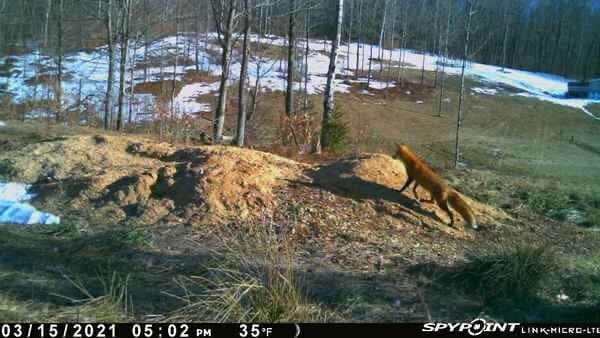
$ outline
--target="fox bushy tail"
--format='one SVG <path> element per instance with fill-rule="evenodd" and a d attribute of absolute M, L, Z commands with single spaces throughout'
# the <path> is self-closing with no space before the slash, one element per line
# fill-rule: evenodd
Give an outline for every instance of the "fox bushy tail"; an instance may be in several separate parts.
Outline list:
<path fill-rule="evenodd" d="M 457 191 L 452 190 L 448 195 L 448 202 L 453 209 L 461 215 L 470 226 L 474 229 L 480 228 L 476 221 L 472 210 L 461 195 Z"/>

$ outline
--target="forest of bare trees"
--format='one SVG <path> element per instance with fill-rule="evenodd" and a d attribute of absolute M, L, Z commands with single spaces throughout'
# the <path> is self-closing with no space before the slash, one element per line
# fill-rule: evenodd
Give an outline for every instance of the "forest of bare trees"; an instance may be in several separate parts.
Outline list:
<path fill-rule="evenodd" d="M 373 0 L 318 1 L 302 0 L 0 0 L 0 55 L 16 54 L 37 49 L 54 58 L 56 66 L 56 119 L 61 121 L 63 106 L 62 90 L 63 62 L 66 53 L 105 46 L 108 53 L 108 76 L 104 104 L 104 127 L 112 125 L 121 131 L 128 115 L 131 120 L 131 104 L 127 108 L 128 85 L 128 71 L 132 72 L 130 47 L 141 51 L 145 62 L 148 45 L 160 37 L 174 36 L 177 42 L 182 34 L 194 35 L 183 48 L 190 54 L 195 54 L 196 70 L 205 66 L 198 53 L 203 47 L 206 53 L 209 38 L 215 40 L 220 49 L 219 64 L 221 68 L 218 101 L 214 110 L 212 140 L 218 144 L 230 138 L 243 147 L 247 119 L 256 109 L 260 84 L 247 84 L 248 63 L 261 57 L 259 51 L 251 51 L 250 34 L 285 36 L 287 52 L 286 59 L 286 93 L 282 108 L 289 119 L 295 119 L 295 94 L 308 76 L 308 44 L 303 52 L 299 48 L 298 38 L 323 38 L 334 42 L 324 45 L 323 51 L 330 56 L 329 72 L 324 93 L 322 126 L 333 119 L 336 72 L 340 72 L 337 66 L 338 51 L 350 42 L 358 43 L 356 65 L 350 65 L 350 53 L 345 63 L 346 67 L 368 72 L 369 82 L 372 78 L 374 59 L 399 63 L 397 78 L 404 84 L 403 59 L 391 60 L 392 53 L 386 54 L 385 49 L 414 49 L 422 54 L 421 85 L 424 81 L 426 53 L 463 60 L 462 84 L 467 60 L 514 68 L 553 73 L 577 79 L 589 79 L 600 75 L 600 0 Z M 233 51 L 240 49 L 242 58 L 237 99 L 238 118 L 235 135 L 224 135 Z M 444 87 L 444 62 L 436 69 L 433 86 L 441 86 L 439 110 L 440 117 Z M 172 75 L 171 113 L 173 108 L 180 50 L 175 50 Z M 461 87 L 458 111 L 456 146 L 458 150 L 463 93 Z M 307 81 L 304 82 L 304 108 L 307 104 Z M 161 78 L 168 73 L 161 60 Z M 290 128 L 294 142 L 299 145 L 295 130 Z M 327 147 L 327 136 L 323 134 L 320 141 Z M 384 73 L 384 62 L 380 62 L 378 72 Z M 373 55 L 373 45 L 378 46 L 379 55 Z M 370 50 L 360 48 L 360 44 L 370 44 Z M 299 62 L 302 74 L 297 72 Z M 392 70 L 388 67 L 388 79 Z"/>
<path fill-rule="evenodd" d="M 600 74 L 600 2 L 595 0 L 478 0 L 473 20 L 473 59 L 480 62 L 554 73 L 576 78 L 588 78 Z M 450 55 L 461 56 L 464 33 L 462 29 L 465 18 L 466 2 L 462 0 L 447 1 L 435 0 L 346 0 L 342 39 L 342 44 L 348 40 L 379 44 L 384 39 L 387 47 L 403 47 L 437 53 L 445 49 L 445 35 L 449 26 L 448 51 Z M 129 1 L 117 0 L 1 0 L 0 5 L 0 52 L 4 54 L 36 46 L 58 50 L 61 26 L 57 21 L 64 21 L 65 50 L 83 49 L 106 44 L 104 24 L 107 8 L 112 8 L 116 20 L 113 29 L 119 29 L 123 10 L 127 9 Z M 141 32 L 152 37 L 175 32 L 178 24 L 180 31 L 200 31 L 207 24 L 210 31 L 215 31 L 215 24 L 209 13 L 212 9 L 210 0 L 181 0 L 175 1 L 153 0 L 131 0 L 132 32 Z M 280 0 L 252 0 L 248 7 L 265 10 L 263 19 L 267 33 L 289 36 L 289 23 L 295 23 L 297 33 L 301 35 L 305 14 L 310 16 L 311 36 L 333 38 L 335 30 L 336 1 Z M 241 9 L 244 1 L 230 1 Z M 241 33 L 244 25 L 235 28 Z M 307 6 L 315 9 L 306 12 Z M 289 8 L 296 8 L 291 14 Z"/>

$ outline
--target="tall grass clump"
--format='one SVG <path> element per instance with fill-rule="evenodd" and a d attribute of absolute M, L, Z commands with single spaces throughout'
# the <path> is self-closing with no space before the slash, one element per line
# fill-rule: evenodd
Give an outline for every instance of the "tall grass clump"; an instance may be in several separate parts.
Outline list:
<path fill-rule="evenodd" d="M 128 288 L 129 276 L 125 277 L 121 277 L 116 271 L 104 276 L 98 275 L 98 282 L 102 285 L 102 289 L 98 292 L 92 291 L 85 286 L 83 282 L 75 280 L 65 275 L 64 277 L 84 296 L 78 299 L 61 295 L 55 295 L 71 302 L 74 306 L 67 310 L 60 313 L 56 314 L 56 320 L 61 321 L 69 321 L 73 320 L 87 322 L 124 322 L 133 317 L 132 302 L 128 295 Z"/>
<path fill-rule="evenodd" d="M 228 236 L 223 249 L 214 253 L 209 263 L 204 266 L 200 275 L 181 278 L 177 280 L 183 291 L 184 296 L 176 296 L 187 303 L 184 307 L 172 313 L 168 319 L 174 321 L 249 322 L 289 322 L 293 321 L 322 322 L 331 319 L 333 315 L 318 304 L 313 303 L 306 295 L 301 281 L 294 270 L 293 255 L 293 248 L 290 241 L 268 231 L 261 230 L 251 235 L 245 234 L 244 238 L 236 238 L 236 235 Z"/>
<path fill-rule="evenodd" d="M 510 300 L 520 303 L 525 303 L 539 299 L 540 291 L 544 289 L 545 282 L 549 281 L 558 269 L 557 257 L 553 251 L 546 246 L 534 247 L 521 244 L 513 246 L 498 246 L 490 249 L 480 250 L 476 253 L 469 254 L 469 262 L 448 273 L 449 279 L 456 285 L 460 286 L 463 290 L 484 300 Z"/>

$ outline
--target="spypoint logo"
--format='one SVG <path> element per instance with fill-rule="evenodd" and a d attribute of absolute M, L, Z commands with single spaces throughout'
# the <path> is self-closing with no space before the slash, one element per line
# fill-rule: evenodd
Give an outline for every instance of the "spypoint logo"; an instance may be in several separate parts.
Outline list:
<path fill-rule="evenodd" d="M 485 329 L 486 325 L 486 321 L 483 319 L 475 319 L 470 323 L 471 327 L 468 329 L 468 333 L 473 336 L 477 336 L 483 333 Z"/>
<path fill-rule="evenodd" d="M 479 336 L 485 333 L 494 332 L 515 332 L 516 328 L 521 324 L 517 323 L 499 323 L 487 322 L 483 319 L 479 318 L 467 323 L 425 323 L 422 330 L 424 332 L 454 332 L 467 333 L 472 336 Z"/>

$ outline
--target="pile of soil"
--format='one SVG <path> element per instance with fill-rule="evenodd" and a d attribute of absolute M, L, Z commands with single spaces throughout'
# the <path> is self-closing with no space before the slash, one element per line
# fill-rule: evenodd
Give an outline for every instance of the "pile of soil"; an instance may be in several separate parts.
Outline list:
<path fill-rule="evenodd" d="M 383 154 L 362 154 L 337 161 L 332 164 L 315 168 L 308 173 L 316 185 L 355 200 L 364 201 L 377 201 L 379 212 L 383 209 L 387 212 L 395 214 L 399 212 L 404 214 L 417 224 L 423 224 L 457 236 L 463 237 L 465 233 L 461 227 L 462 218 L 454 211 L 457 228 L 451 228 L 446 225 L 449 221 L 446 215 L 435 204 L 418 202 L 411 189 L 407 189 L 403 194 L 398 191 L 405 184 L 407 177 L 404 166 L 401 162 Z M 473 210 L 478 222 L 483 225 L 492 224 L 500 220 L 505 220 L 509 218 L 505 212 L 478 202 L 462 195 Z M 429 199 L 429 192 L 420 187 L 417 191 L 421 199 Z"/>
<path fill-rule="evenodd" d="M 1 168 L 10 179 L 37 184 L 42 199 L 51 199 L 62 191 L 62 199 L 74 208 L 93 208 L 100 212 L 97 218 L 112 221 L 136 218 L 141 218 L 143 223 L 152 223 L 170 214 L 178 217 L 174 221 L 195 224 L 203 224 L 237 219 L 244 220 L 268 214 L 278 205 L 272 190 L 302 175 L 307 166 L 271 154 L 250 150 L 219 146 L 177 147 L 162 143 L 157 143 L 133 137 L 96 135 L 98 136 L 77 136 L 46 141 L 29 145 L 13 153 L 0 155 Z"/>
<path fill-rule="evenodd" d="M 72 215 L 83 215 L 87 222 L 106 224 L 125 222 L 150 225 L 161 221 L 173 224 L 201 225 L 271 219 L 275 213 L 287 218 L 291 216 L 287 209 L 293 199 L 304 198 L 300 203 L 314 204 L 327 210 L 327 214 L 318 213 L 318 219 L 295 219 L 296 223 L 317 223 L 332 217 L 351 219 L 355 215 L 385 215 L 394 217 L 394 222 L 409 226 L 420 225 L 438 229 L 456 237 L 466 238 L 471 236 L 459 226 L 455 228 L 448 228 L 446 216 L 435 205 L 418 203 L 410 191 L 402 194 L 397 191 L 407 179 L 402 163 L 382 154 L 362 154 L 335 161 L 326 165 L 308 165 L 265 152 L 221 146 L 180 147 L 134 136 L 99 135 L 91 136 L 76 135 L 33 143 L 0 155 L 0 174 L 21 182 L 34 183 L 38 187 L 39 201 L 48 210 L 58 212 L 66 220 Z M 484 225 L 506 217 L 502 212 L 466 198 L 478 217 L 478 222 Z M 343 205 L 350 203 L 357 206 L 351 211 L 342 211 Z M 421 197 L 429 196 L 427 192 L 420 191 Z"/>

